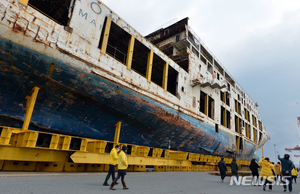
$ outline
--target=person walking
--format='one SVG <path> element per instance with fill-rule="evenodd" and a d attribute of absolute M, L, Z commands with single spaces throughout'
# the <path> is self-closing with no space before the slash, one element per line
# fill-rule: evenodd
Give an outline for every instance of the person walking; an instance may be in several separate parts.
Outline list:
<path fill-rule="evenodd" d="M 277 162 L 276 166 L 275 164 L 275 169 L 276 177 L 277 181 L 280 181 L 281 173 L 281 166 L 280 162 Z"/>
<path fill-rule="evenodd" d="M 219 161 L 218 165 L 221 177 L 221 182 L 224 182 L 224 178 L 226 177 L 227 168 L 224 160 L 224 156 L 223 158 L 222 156 L 221 161 Z"/>
<path fill-rule="evenodd" d="M 296 184 L 296 179 L 298 174 L 297 169 L 296 170 L 295 165 L 291 172 L 292 176 L 292 178 L 295 182 Z"/>
<path fill-rule="evenodd" d="M 284 191 L 285 193 L 287 189 L 287 185 L 285 181 L 286 179 L 290 182 L 288 184 L 289 192 L 292 192 L 292 177 L 291 172 L 294 167 L 293 163 L 289 159 L 290 156 L 287 154 L 284 155 L 284 158 L 280 158 L 280 154 L 278 154 L 278 158 L 281 162 L 282 168 L 282 181 L 284 184 L 283 183 Z"/>
<path fill-rule="evenodd" d="M 234 176 L 238 177 L 237 178 L 236 180 L 238 181 L 239 180 L 238 171 L 238 165 L 235 158 L 234 158 L 231 163 L 230 165 L 231 169 L 232 177 L 234 183 Z"/>
<path fill-rule="evenodd" d="M 256 159 L 253 158 L 251 161 L 250 166 L 249 166 L 252 173 L 253 178 L 252 183 L 253 187 L 254 186 L 258 185 L 258 181 L 259 175 L 258 168 L 259 168 L 261 167 L 257 164 Z"/>
<path fill-rule="evenodd" d="M 116 145 L 115 148 L 112 149 L 110 153 L 109 168 L 109 170 L 105 180 L 103 184 L 103 186 L 111 186 L 108 183 L 109 178 L 110 178 L 111 175 L 112 177 L 112 181 L 114 181 L 115 177 L 115 167 L 117 163 L 118 157 L 118 153 L 120 150 L 120 146 L 118 145 Z"/>
<path fill-rule="evenodd" d="M 126 145 L 122 146 L 122 150 L 119 155 L 118 162 L 118 174 L 116 178 L 112 183 L 110 187 L 111 190 L 117 190 L 114 187 L 115 184 L 121 176 L 121 180 L 123 187 L 124 191 L 125 189 L 129 189 L 126 185 L 124 179 L 126 174 L 126 170 L 128 166 L 128 160 L 127 151 L 128 149 Z"/>
<path fill-rule="evenodd" d="M 264 158 L 263 157 L 260 161 L 260 166 L 262 167 L 260 175 L 261 179 L 264 182 L 263 187 L 264 192 L 267 184 L 269 187 L 269 191 L 272 191 L 272 182 L 274 181 L 275 171 L 274 165 L 271 163 L 270 162 L 268 157 Z"/>

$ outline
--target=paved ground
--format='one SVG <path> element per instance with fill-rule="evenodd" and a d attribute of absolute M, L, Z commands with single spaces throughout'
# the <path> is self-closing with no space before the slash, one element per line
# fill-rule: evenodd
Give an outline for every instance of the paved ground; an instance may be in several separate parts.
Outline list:
<path fill-rule="evenodd" d="M 262 187 L 254 186 L 229 185 L 230 178 L 226 177 L 224 184 L 220 182 L 220 177 L 215 175 L 211 175 L 206 172 L 130 172 L 126 175 L 125 180 L 129 190 L 122 190 L 121 184 L 115 186 L 116 191 L 109 190 L 107 186 L 102 186 L 103 180 L 105 179 L 106 173 L 103 172 L 99 173 L 67 173 L 63 172 L 59 173 L 33 172 L 6 172 L 0 171 L 0 193 L 3 194 L 95 194 L 118 193 L 127 194 L 147 194 L 152 193 L 157 194 L 178 193 L 199 194 L 240 193 L 242 194 L 265 193 L 270 191 L 263 191 Z M 273 190 L 272 193 L 283 193 L 283 189 L 282 186 L 273 186 Z M 300 193 L 300 183 L 296 184 L 293 184 L 293 193 Z"/>

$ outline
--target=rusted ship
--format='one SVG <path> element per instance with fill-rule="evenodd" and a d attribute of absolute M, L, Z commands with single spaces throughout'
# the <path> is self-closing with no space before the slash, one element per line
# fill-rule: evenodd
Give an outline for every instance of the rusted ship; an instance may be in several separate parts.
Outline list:
<path fill-rule="evenodd" d="M 188 17 L 169 26 L 158 30 L 144 37 L 115 13 L 100 1 L 92 0 L 61 0 L 53 1 L 23 0 L 0 0 L 0 126 L 22 127 L 26 111 L 26 97 L 35 86 L 40 88 L 29 128 L 35 130 L 112 141 L 114 137 L 114 123 L 123 122 L 119 142 L 167 149 L 170 143 L 170 149 L 203 154 L 250 159 L 256 150 L 262 146 L 269 138 L 258 111 L 257 105 L 195 34 L 188 24 Z"/>

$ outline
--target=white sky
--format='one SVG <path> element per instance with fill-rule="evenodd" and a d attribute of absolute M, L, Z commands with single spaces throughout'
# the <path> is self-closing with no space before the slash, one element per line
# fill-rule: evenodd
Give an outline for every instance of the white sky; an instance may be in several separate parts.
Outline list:
<path fill-rule="evenodd" d="M 259 111 L 264 124 L 272 138 L 264 145 L 264 154 L 275 162 L 275 146 L 282 156 L 285 152 L 284 148 L 291 148 L 300 143 L 296 119 L 300 114 L 300 0 L 226 0 L 155 0 L 147 1 L 135 0 L 101 0 L 140 33 L 145 36 L 170 21 L 178 21 L 189 16 L 189 24 L 196 33 L 209 49 L 251 97 L 255 101 L 259 103 Z M 293 158 L 295 154 L 300 155 L 300 151 L 290 153 L 295 164 L 299 164 L 299 159 Z M 261 157 L 261 149 L 256 152 Z"/>

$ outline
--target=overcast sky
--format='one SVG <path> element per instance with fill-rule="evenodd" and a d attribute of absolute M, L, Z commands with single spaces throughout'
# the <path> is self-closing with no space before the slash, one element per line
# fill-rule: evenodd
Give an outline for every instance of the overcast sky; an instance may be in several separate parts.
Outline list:
<path fill-rule="evenodd" d="M 134 28 L 144 36 L 154 31 L 166 23 L 178 21 L 189 16 L 189 24 L 203 42 L 255 102 L 259 102 L 259 110 L 263 123 L 271 137 L 264 147 L 264 154 L 275 162 L 275 147 L 282 155 L 287 152 L 283 148 L 291 148 L 300 143 L 297 122 L 297 118 L 300 114 L 300 0 L 226 0 L 152 0 L 148 1 L 134 0 L 103 0 L 103 2 Z M 300 151 L 293 151 L 291 155 L 300 155 Z M 296 164 L 299 164 L 299 158 L 292 157 Z M 261 157 L 261 149 L 257 151 L 257 155 Z"/>

